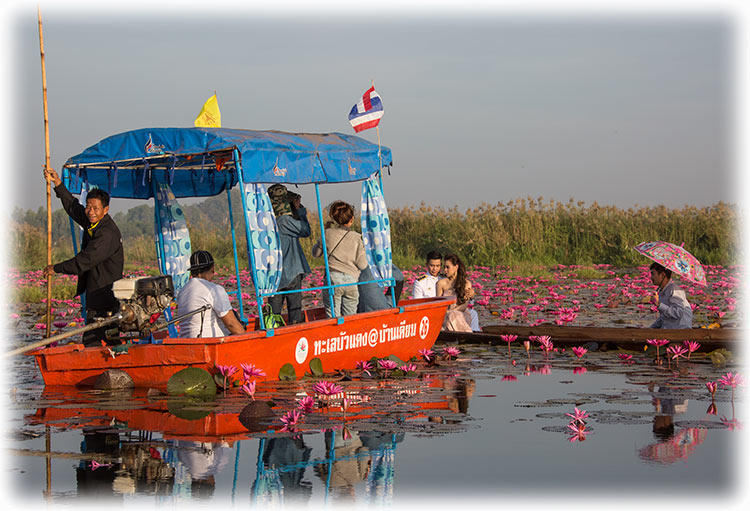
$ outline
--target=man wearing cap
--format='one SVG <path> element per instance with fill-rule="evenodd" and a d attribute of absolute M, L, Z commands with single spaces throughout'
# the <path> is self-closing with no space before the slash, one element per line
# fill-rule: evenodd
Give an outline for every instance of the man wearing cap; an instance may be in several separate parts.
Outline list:
<path fill-rule="evenodd" d="M 307 218 L 306 209 L 301 204 L 301 196 L 289 190 L 282 184 L 274 184 L 267 189 L 276 219 L 282 255 L 282 271 L 278 291 L 301 290 L 303 277 L 311 271 L 301 246 L 299 239 L 309 237 L 312 232 Z M 288 318 L 287 324 L 303 323 L 301 292 L 270 296 L 268 300 L 273 314 L 280 314 L 285 300 L 287 304 Z"/>
<path fill-rule="evenodd" d="M 180 315 L 196 310 L 205 305 L 211 305 L 211 310 L 196 314 L 180 322 L 180 338 L 197 338 L 220 337 L 232 334 L 243 334 L 246 330 L 237 318 L 230 304 L 228 294 L 222 286 L 211 282 L 215 274 L 213 257 L 209 252 L 200 250 L 193 253 L 190 258 L 190 269 L 191 277 L 187 284 L 179 291 L 177 298 L 178 311 Z"/>
<path fill-rule="evenodd" d="M 46 167 L 44 174 L 46 179 L 54 183 L 55 194 L 59 197 L 66 213 L 84 229 L 80 252 L 72 258 L 56 264 L 45 266 L 44 276 L 60 273 L 78 276 L 76 297 L 85 292 L 86 312 L 86 324 L 92 323 L 95 318 L 106 317 L 119 310 L 119 303 L 112 290 L 113 283 L 123 277 L 124 256 L 120 231 L 109 214 L 109 194 L 103 190 L 95 188 L 87 194 L 85 208 L 67 189 L 54 169 Z M 118 339 L 110 341 L 106 339 L 106 329 L 112 327 L 101 327 L 83 334 L 82 343 L 86 346 L 96 346 L 103 340 L 110 344 L 120 343 Z"/>

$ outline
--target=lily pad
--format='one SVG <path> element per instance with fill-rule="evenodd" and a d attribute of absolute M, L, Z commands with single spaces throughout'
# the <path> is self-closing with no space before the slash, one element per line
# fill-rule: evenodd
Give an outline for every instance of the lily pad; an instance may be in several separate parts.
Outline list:
<path fill-rule="evenodd" d="M 389 360 L 391 360 L 395 362 L 400 366 L 406 365 L 405 364 L 405 362 L 401 360 L 401 359 L 394 355 L 390 355 L 386 358 Z"/>
<path fill-rule="evenodd" d="M 733 356 L 732 352 L 723 348 L 720 348 L 709 353 L 708 355 L 714 365 L 721 366 L 725 365 L 729 361 L 733 360 Z"/>
<path fill-rule="evenodd" d="M 324 374 L 322 365 L 322 361 L 316 357 L 311 360 L 309 364 L 310 369 L 312 376 L 316 377 L 320 377 Z"/>
<path fill-rule="evenodd" d="M 209 372 L 203 369 L 191 367 L 179 371 L 173 375 L 168 381 L 167 386 L 167 390 L 170 395 L 183 395 L 191 397 L 202 397 L 213 396 L 216 394 L 217 388 L 212 376 Z"/>
<path fill-rule="evenodd" d="M 291 381 L 296 380 L 296 374 L 294 368 L 290 363 L 286 363 L 280 368 L 279 373 L 279 381 Z"/>

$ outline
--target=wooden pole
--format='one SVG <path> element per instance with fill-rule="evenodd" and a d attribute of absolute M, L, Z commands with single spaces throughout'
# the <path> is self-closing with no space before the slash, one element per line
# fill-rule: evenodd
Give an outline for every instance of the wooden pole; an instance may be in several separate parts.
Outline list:
<path fill-rule="evenodd" d="M 42 21 L 40 8 L 38 6 L 38 24 L 40 48 L 42 81 L 45 148 L 45 171 L 50 167 L 50 156 L 49 125 L 47 99 L 47 90 L 45 60 L 45 54 L 44 50 Z M 51 194 L 51 184 L 50 180 L 46 179 L 47 223 L 47 265 L 52 264 L 51 249 L 52 243 Z M 50 274 L 47 278 L 46 326 L 46 337 L 50 337 L 52 320 L 51 307 L 52 277 Z"/>

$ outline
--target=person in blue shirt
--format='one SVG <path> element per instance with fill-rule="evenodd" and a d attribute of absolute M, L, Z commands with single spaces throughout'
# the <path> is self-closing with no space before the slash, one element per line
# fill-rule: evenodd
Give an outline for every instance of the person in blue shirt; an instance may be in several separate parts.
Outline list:
<path fill-rule="evenodd" d="M 657 290 L 654 294 L 654 299 L 658 309 L 658 318 L 649 328 L 672 329 L 685 329 L 692 328 L 692 309 L 687 299 L 685 291 L 679 288 L 675 283 L 671 281 L 671 270 L 667 269 L 659 263 L 653 262 L 650 267 L 651 279 L 653 284 L 657 286 Z"/>
<path fill-rule="evenodd" d="M 279 235 L 283 266 L 278 291 L 301 290 L 304 275 L 310 273 L 310 268 L 302 249 L 299 239 L 309 237 L 312 233 L 307 217 L 306 209 L 301 203 L 301 196 L 288 190 L 283 184 L 274 184 L 267 189 L 276 218 Z M 303 323 L 304 319 L 302 312 L 302 297 L 301 292 L 292 293 L 272 296 L 267 299 L 273 314 L 280 314 L 285 300 L 286 300 L 288 316 L 287 324 Z"/>

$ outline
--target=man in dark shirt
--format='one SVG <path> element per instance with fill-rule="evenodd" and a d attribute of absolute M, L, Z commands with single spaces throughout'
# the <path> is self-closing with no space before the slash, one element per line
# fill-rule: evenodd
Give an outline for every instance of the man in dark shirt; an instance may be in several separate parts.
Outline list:
<path fill-rule="evenodd" d="M 67 189 L 54 169 L 49 168 L 44 171 L 46 179 L 54 183 L 54 190 L 68 215 L 84 229 L 81 249 L 75 257 L 53 265 L 48 265 L 44 270 L 45 276 L 57 273 L 76 275 L 78 279 L 76 297 L 86 291 L 86 323 L 92 323 L 96 317 L 106 317 L 119 309 L 119 303 L 112 290 L 112 284 L 123 276 L 124 257 L 120 231 L 108 213 L 109 209 L 109 195 L 103 190 L 93 189 L 87 195 L 85 208 Z M 83 344 L 87 346 L 98 345 L 105 337 L 106 326 L 84 333 Z M 118 341 L 107 341 L 112 345 Z"/>

